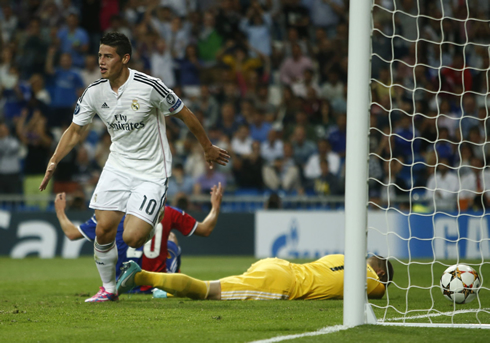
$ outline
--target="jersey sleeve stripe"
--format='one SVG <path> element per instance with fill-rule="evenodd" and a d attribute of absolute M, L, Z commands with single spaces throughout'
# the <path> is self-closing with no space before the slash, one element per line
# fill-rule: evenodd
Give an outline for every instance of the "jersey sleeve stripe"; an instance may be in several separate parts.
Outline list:
<path fill-rule="evenodd" d="M 78 101 L 81 103 L 83 100 L 83 98 L 86 93 L 88 89 L 94 86 L 98 85 L 107 81 L 107 79 L 99 79 L 88 86 L 85 90 L 81 96 Z"/>
<path fill-rule="evenodd" d="M 155 86 L 160 88 L 165 94 L 167 94 L 171 91 L 162 83 L 164 82 L 159 82 L 158 80 L 154 78 L 150 78 L 146 75 L 141 73 L 135 73 L 135 77 L 148 81 L 154 84 L 155 84 Z"/>
<path fill-rule="evenodd" d="M 188 237 L 192 236 L 197 228 L 198 224 L 198 223 L 197 219 L 192 230 L 191 231 L 186 237 Z"/>
<path fill-rule="evenodd" d="M 84 232 L 80 227 L 81 226 L 77 226 L 77 228 L 79 231 L 84 237 L 86 239 L 91 242 L 92 242 L 94 241 L 90 239 Z"/>
<path fill-rule="evenodd" d="M 137 81 L 143 82 L 153 86 L 157 91 L 159 90 L 160 92 L 158 93 L 163 94 L 161 93 L 165 94 L 161 96 L 165 97 L 169 94 L 169 90 L 167 89 L 161 84 L 158 81 L 143 77 L 137 74 L 136 74 L 134 78 Z"/>
<path fill-rule="evenodd" d="M 163 98 L 164 98 L 167 96 L 163 93 L 157 88 L 149 82 L 147 81 L 142 80 L 135 78 L 133 79 L 136 81 L 141 82 L 149 85 L 153 87 L 162 97 Z"/>

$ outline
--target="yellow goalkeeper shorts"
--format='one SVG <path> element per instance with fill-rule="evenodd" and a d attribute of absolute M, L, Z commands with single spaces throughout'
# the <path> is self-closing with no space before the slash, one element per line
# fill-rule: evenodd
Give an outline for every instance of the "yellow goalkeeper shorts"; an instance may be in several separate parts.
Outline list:
<path fill-rule="evenodd" d="M 290 267 L 290 263 L 284 260 L 273 258 L 266 258 L 255 263 L 242 275 L 228 277 L 220 279 L 221 289 L 221 300 L 258 300 L 289 299 L 292 288 L 295 282 L 293 274 Z"/>

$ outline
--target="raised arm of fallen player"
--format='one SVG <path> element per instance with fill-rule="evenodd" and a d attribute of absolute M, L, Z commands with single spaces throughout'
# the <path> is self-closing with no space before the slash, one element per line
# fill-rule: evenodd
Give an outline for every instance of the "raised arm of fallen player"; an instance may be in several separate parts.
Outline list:
<path fill-rule="evenodd" d="M 88 126 L 83 127 L 76 124 L 72 123 L 63 134 L 53 155 L 48 163 L 47 169 L 44 178 L 41 183 L 39 187 L 40 191 L 45 190 L 48 184 L 54 173 L 58 163 L 62 159 L 71 151 L 80 140 L 82 136 L 84 131 Z"/>
<path fill-rule="evenodd" d="M 175 114 L 174 116 L 182 120 L 198 140 L 202 147 L 205 155 L 205 159 L 208 164 L 210 169 L 214 168 L 213 167 L 213 162 L 217 163 L 223 166 L 227 164 L 230 158 L 229 153 L 225 150 L 218 147 L 212 144 L 207 135 L 204 129 L 201 124 L 193 113 L 185 105 L 181 111 Z"/>
<path fill-rule="evenodd" d="M 57 217 L 60 223 L 60 225 L 67 238 L 71 240 L 75 240 L 83 238 L 82 234 L 77 228 L 68 218 L 65 213 L 66 203 L 66 195 L 64 192 L 56 194 L 55 203 L 55 208 Z"/>
<path fill-rule="evenodd" d="M 218 186 L 214 185 L 211 190 L 210 195 L 211 193 L 211 199 L 210 199 L 212 207 L 209 213 L 203 221 L 198 223 L 197 227 L 194 233 L 195 235 L 200 236 L 207 237 L 211 234 L 215 227 L 217 223 L 218 218 L 220 211 L 220 207 L 222 199 L 222 188 L 221 183 L 218 183 Z"/>

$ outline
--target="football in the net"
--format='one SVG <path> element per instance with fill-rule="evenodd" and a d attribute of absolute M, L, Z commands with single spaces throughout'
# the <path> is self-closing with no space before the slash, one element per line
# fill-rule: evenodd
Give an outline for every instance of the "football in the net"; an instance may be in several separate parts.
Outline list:
<path fill-rule="evenodd" d="M 458 264 L 449 267 L 444 271 L 440 281 L 440 286 L 442 293 L 447 300 L 459 304 L 463 304 L 468 303 L 475 299 L 478 293 L 480 286 L 480 279 L 478 273 L 470 266 L 463 264 Z"/>

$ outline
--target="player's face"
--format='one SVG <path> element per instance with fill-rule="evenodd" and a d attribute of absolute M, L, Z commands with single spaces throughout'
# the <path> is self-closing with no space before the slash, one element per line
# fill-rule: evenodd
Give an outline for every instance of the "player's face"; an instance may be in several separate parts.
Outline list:
<path fill-rule="evenodd" d="M 129 55 L 125 56 L 122 58 L 118 55 L 115 48 L 107 45 L 101 44 L 99 50 L 98 58 L 99 60 L 99 66 L 101 73 L 101 77 L 105 79 L 112 79 L 116 78 L 120 75 L 122 70 L 124 66 L 127 62 L 126 59 L 129 60 Z"/>

